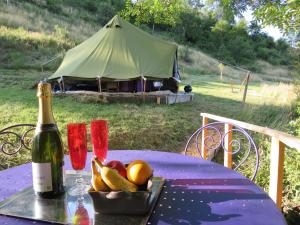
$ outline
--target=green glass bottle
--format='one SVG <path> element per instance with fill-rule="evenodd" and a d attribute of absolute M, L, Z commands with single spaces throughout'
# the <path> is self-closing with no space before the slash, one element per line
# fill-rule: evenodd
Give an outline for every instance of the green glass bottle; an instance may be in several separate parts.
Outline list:
<path fill-rule="evenodd" d="M 54 198 L 63 194 L 64 193 L 63 178 L 63 167 L 64 163 L 63 158 L 64 158 L 63 147 L 59 131 L 54 120 L 51 105 L 51 84 L 44 82 L 40 82 L 38 85 L 37 97 L 39 98 L 39 112 L 38 121 L 33 140 L 32 153 L 32 164 L 33 186 L 35 194 L 43 198 Z"/>

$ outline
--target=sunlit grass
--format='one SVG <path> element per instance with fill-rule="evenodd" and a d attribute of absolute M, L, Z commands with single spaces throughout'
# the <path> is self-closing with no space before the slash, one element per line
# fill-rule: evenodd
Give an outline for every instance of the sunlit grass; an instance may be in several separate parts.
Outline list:
<path fill-rule="evenodd" d="M 261 105 L 288 106 L 287 107 L 291 106 L 296 99 L 297 98 L 295 86 L 294 84 L 290 84 L 273 82 L 268 82 L 250 81 L 246 97 L 246 101 L 248 104 Z M 201 94 L 209 95 L 222 98 L 235 100 L 238 101 L 242 101 L 244 92 L 244 85 L 236 80 L 229 79 L 225 76 L 223 80 L 220 80 L 219 76 L 213 75 L 185 75 L 184 84 L 190 84 L 193 88 L 193 92 Z"/>
<path fill-rule="evenodd" d="M 221 62 L 200 51 L 195 49 L 189 48 L 188 53 L 188 58 L 192 61 L 188 63 L 182 60 L 180 63 L 181 67 L 181 72 L 186 73 L 192 75 L 211 74 L 219 76 L 220 72 L 219 66 Z M 251 79 L 254 81 L 261 81 L 265 80 L 274 81 L 278 81 L 291 82 L 292 80 L 291 72 L 287 66 L 278 66 L 272 65 L 266 62 L 261 61 L 257 61 L 256 66 L 257 70 L 262 70 L 259 72 L 251 71 Z M 245 78 L 248 71 L 238 66 L 237 67 L 231 66 L 224 64 L 223 75 L 229 80 L 231 80 L 235 83 L 241 83 Z M 179 57 L 183 60 L 186 51 L 184 46 L 179 46 Z"/>
<path fill-rule="evenodd" d="M 23 1 L 21 2 L 15 1 L 11 1 L 10 4 L 6 4 L 5 1 L 0 1 L 0 24 L 2 24 L 11 27 L 22 27 L 27 30 L 28 29 L 33 31 L 42 32 L 48 34 L 52 34 L 55 30 L 55 25 L 63 28 L 67 28 L 70 37 L 74 40 L 83 40 L 87 38 L 99 29 L 100 29 L 100 24 L 95 24 L 99 26 L 98 27 L 91 23 L 81 19 L 80 14 L 91 17 L 87 11 L 82 9 L 81 11 L 75 10 L 77 9 L 64 8 L 65 12 L 65 15 L 56 14 L 46 9 L 45 7 Z M 43 1 L 40 2 L 43 4 Z"/>
<path fill-rule="evenodd" d="M 62 37 L 60 37 L 56 35 L 51 35 L 39 32 L 34 32 L 26 30 L 22 27 L 18 28 L 11 28 L 4 26 L 0 26 L 0 39 L 3 40 L 9 40 L 13 45 L 15 41 L 16 41 L 20 42 L 25 45 L 31 45 L 30 47 L 40 46 L 47 47 L 51 45 L 57 46 L 63 49 L 64 48 L 69 48 L 75 45 L 74 41 L 68 40 Z"/>
<path fill-rule="evenodd" d="M 101 118 L 109 120 L 110 126 L 110 149 L 155 149 L 169 151 L 181 152 L 184 144 L 188 137 L 200 124 L 200 112 L 207 112 L 261 125 L 268 126 L 283 130 L 288 123 L 288 114 L 291 102 L 286 101 L 289 95 L 288 91 L 281 94 L 287 96 L 281 98 L 283 102 L 279 102 L 277 95 L 273 92 L 276 90 L 281 91 L 289 86 L 280 85 L 281 89 L 278 88 L 278 84 L 271 84 L 267 87 L 258 83 L 250 84 L 249 91 L 254 90 L 259 93 L 264 93 L 268 90 L 272 91 L 269 98 L 259 95 L 248 94 L 246 104 L 241 102 L 243 92 L 232 93 L 231 87 L 229 83 L 219 81 L 217 76 L 189 76 L 193 79 L 199 78 L 193 83 L 194 101 L 190 103 L 171 105 L 141 104 L 128 103 L 121 104 L 89 103 L 79 102 L 72 98 L 63 98 L 55 97 L 53 103 L 53 108 L 55 117 L 63 136 L 65 143 L 66 129 L 66 125 L 71 122 L 83 121 L 88 123 L 95 118 Z M 1 115 L 0 128 L 17 123 L 36 123 L 38 111 L 37 99 L 35 89 L 29 89 L 36 81 L 41 79 L 41 74 L 36 71 L 29 71 L 15 72 L 11 70 L 2 70 L 0 73 L 0 81 L 1 85 L 0 94 L 1 103 L 0 108 L 0 117 Z M 183 81 L 185 84 L 188 80 Z"/>

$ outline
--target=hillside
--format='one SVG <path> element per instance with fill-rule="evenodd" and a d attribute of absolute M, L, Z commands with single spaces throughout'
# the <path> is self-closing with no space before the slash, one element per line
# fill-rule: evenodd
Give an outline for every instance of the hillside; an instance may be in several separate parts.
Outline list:
<path fill-rule="evenodd" d="M 0 55 L 1 67 L 9 69 L 23 69 L 27 68 L 40 70 L 42 64 L 64 53 L 68 49 L 74 46 L 87 38 L 101 28 L 100 23 L 96 23 L 89 11 L 83 8 L 77 8 L 65 5 L 59 13 L 54 13 L 46 7 L 46 3 L 35 4 L 34 1 L 9 1 L 9 5 L 2 1 L 0 4 Z M 192 48 L 181 45 L 179 52 L 180 65 L 183 78 L 187 75 L 219 74 L 219 61 L 197 49 Z M 252 79 L 259 81 L 265 80 L 290 81 L 292 80 L 291 72 L 287 66 L 277 65 L 276 66 L 262 60 L 258 60 L 253 66 L 257 72 L 252 72 Z M 246 72 L 231 66 L 225 66 L 224 71 L 224 75 L 238 83 L 244 79 Z M 59 64 L 62 57 L 46 65 L 44 69 L 54 71 Z M 165 39 L 169 38 L 160 32 L 155 34 Z"/>

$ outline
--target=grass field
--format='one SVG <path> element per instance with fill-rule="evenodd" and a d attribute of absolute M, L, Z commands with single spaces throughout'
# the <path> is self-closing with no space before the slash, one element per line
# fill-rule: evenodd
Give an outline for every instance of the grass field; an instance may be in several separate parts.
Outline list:
<path fill-rule="evenodd" d="M 181 46 L 179 52 L 180 67 L 183 80 L 180 89 L 186 84 L 192 84 L 194 95 L 194 101 L 190 103 L 171 105 L 116 103 L 111 104 L 87 102 L 69 97 L 64 98 L 54 97 L 53 102 L 54 115 L 63 138 L 66 153 L 66 125 L 71 122 L 88 122 L 97 118 L 109 120 L 109 149 L 152 149 L 160 151 L 182 152 L 189 135 L 201 125 L 200 113 L 205 112 L 273 128 L 287 132 L 291 132 L 290 122 L 294 113 L 293 109 L 299 90 L 294 84 L 274 82 L 278 81 L 291 81 L 291 75 L 287 67 L 271 65 L 265 62 L 258 61 L 255 66 L 260 73 L 252 73 L 246 104 L 242 103 L 243 90 L 241 84 L 247 73 L 232 67 L 226 66 L 224 72 L 224 81 L 219 79 L 218 61 L 201 52 L 194 49 L 188 49 L 189 62 L 182 60 L 185 53 L 185 47 Z M 44 67 L 45 72 L 40 72 L 41 64 L 58 54 L 72 47 L 92 34 L 100 28 L 97 24 L 89 23 L 79 17 L 80 13 L 90 16 L 86 11 L 81 11 L 65 8 L 71 16 L 58 15 L 29 3 L 7 5 L 0 2 L 0 129 L 18 123 L 37 123 L 38 103 L 36 95 L 36 89 L 32 88 L 37 81 L 47 77 L 58 67 L 59 60 Z M 287 148 L 285 161 L 284 194 L 285 213 L 292 206 L 300 204 L 299 184 L 300 170 L 300 154 L 294 150 Z M 258 185 L 267 190 L 268 184 L 270 139 L 259 135 L 255 135 L 261 155 L 261 166 L 256 181 Z M 31 157 L 29 151 L 24 151 L 9 165 L 11 166 L 30 161 Z"/>
<path fill-rule="evenodd" d="M 184 73 L 182 85 L 192 83 L 194 95 L 194 101 L 190 103 L 171 105 L 121 103 L 108 104 L 102 103 L 85 103 L 69 97 L 61 98 L 57 97 L 53 98 L 53 107 L 54 115 L 66 146 L 66 125 L 71 122 L 89 122 L 93 119 L 107 119 L 109 123 L 109 149 L 153 149 L 161 151 L 168 151 L 181 153 L 189 136 L 201 123 L 200 112 L 207 112 L 264 126 L 268 126 L 280 130 L 288 132 L 293 103 L 296 98 L 294 85 L 279 83 L 261 83 L 257 81 L 250 83 L 246 104 L 242 104 L 242 91 L 239 91 L 240 85 L 235 82 L 233 92 L 228 77 L 221 82 L 218 75 L 193 75 Z M 37 123 L 38 103 L 35 89 L 31 88 L 36 81 L 44 78 L 50 74 L 34 70 L 18 70 L 0 69 L 0 97 L 1 101 L 0 108 L 0 128 L 19 123 Z M 286 166 L 285 185 L 287 189 L 285 190 L 287 202 L 295 198 L 296 193 L 293 189 L 297 182 L 300 158 L 296 151 L 287 149 L 288 153 L 285 162 Z M 265 137 L 255 136 L 261 152 L 261 168 L 256 180 L 259 185 L 267 190 L 268 186 L 269 162 L 269 139 Z M 30 152 L 24 150 L 11 165 L 16 165 L 30 160 Z"/>
<path fill-rule="evenodd" d="M 110 147 L 113 149 L 126 149 L 149 148 L 180 152 L 181 148 L 189 134 L 199 125 L 200 121 L 199 112 L 207 112 L 242 120 L 260 125 L 265 125 L 282 130 L 286 130 L 289 120 L 289 115 L 293 101 L 296 97 L 293 90 L 293 85 L 282 84 L 253 82 L 249 88 L 246 104 L 242 104 L 242 91 L 240 91 L 240 85 L 234 84 L 233 92 L 230 84 L 226 81 L 220 82 L 218 76 L 214 75 L 206 75 L 196 76 L 190 75 L 183 80 L 183 84 L 191 83 L 195 94 L 194 101 L 190 103 L 173 105 L 139 104 L 116 104 L 83 103 L 70 98 L 54 98 L 54 103 L 53 108 L 56 120 L 63 134 L 65 134 L 65 127 L 67 123 L 79 121 L 84 121 L 88 122 L 93 118 L 102 118 L 110 120 Z M 42 78 L 40 72 L 33 70 L 22 70 L 18 71 L 8 70 L 0 70 L 0 86 L 1 84 L 0 97 L 1 101 L 0 112 L 2 119 L 0 123 L 1 127 L 20 122 L 35 123 L 37 116 L 37 100 L 35 96 L 36 89 L 30 89 L 33 85 L 35 81 Z"/>

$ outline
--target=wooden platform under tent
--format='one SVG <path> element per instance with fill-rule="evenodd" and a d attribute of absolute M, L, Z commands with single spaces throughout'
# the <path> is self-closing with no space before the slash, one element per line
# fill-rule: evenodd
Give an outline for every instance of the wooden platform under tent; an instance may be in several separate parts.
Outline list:
<path fill-rule="evenodd" d="M 192 102 L 194 94 L 192 93 L 188 93 L 182 92 L 174 93 L 168 90 L 164 90 L 166 91 L 144 92 L 129 93 L 117 92 L 105 92 L 83 91 L 79 91 L 53 92 L 53 96 L 70 96 L 80 100 L 80 101 L 95 102 L 134 102 L 141 103 L 145 102 L 161 104 L 171 104 L 187 102 Z"/>

